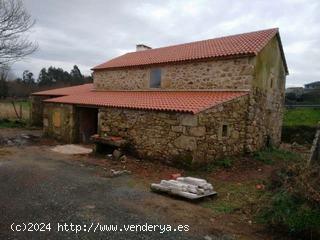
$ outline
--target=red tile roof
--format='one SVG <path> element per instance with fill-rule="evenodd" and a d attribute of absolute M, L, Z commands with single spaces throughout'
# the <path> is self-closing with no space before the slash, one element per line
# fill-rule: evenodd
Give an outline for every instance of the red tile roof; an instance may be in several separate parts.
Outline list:
<path fill-rule="evenodd" d="M 58 103 L 75 104 L 89 106 L 97 106 L 106 107 L 123 108 L 145 110 L 172 111 L 192 113 L 194 114 L 217 105 L 248 94 L 248 92 L 242 91 L 105 91 L 101 92 L 93 91 L 89 91 L 85 93 L 67 96 L 45 100 L 45 102 Z"/>
<path fill-rule="evenodd" d="M 76 86 L 66 87 L 49 90 L 32 93 L 32 95 L 45 96 L 65 96 L 73 94 L 77 94 L 87 92 L 92 90 L 93 88 L 93 84 L 91 83 L 89 84 L 78 85 Z"/>
<path fill-rule="evenodd" d="M 206 40 L 171 46 L 135 52 L 131 52 L 110 60 L 95 67 L 91 70 L 107 69 L 112 68 L 131 67 L 136 66 L 157 64 L 175 62 L 213 58 L 239 57 L 244 56 L 255 56 L 276 34 L 278 38 L 285 66 L 286 65 L 280 39 L 278 28 L 264 30 L 229 36 Z"/>

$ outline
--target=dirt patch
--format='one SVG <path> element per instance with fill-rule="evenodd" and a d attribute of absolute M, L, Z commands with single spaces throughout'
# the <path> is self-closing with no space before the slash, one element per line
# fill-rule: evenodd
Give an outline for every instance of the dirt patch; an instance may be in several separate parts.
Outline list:
<path fill-rule="evenodd" d="M 103 171 L 97 171 L 97 175 L 107 177 L 109 169 L 115 169 L 119 170 L 124 169 L 131 171 L 133 178 L 127 182 L 128 187 L 134 188 L 138 188 L 143 191 L 150 192 L 150 183 L 157 182 L 163 179 L 170 179 L 171 175 L 175 173 L 180 173 L 184 176 L 194 176 L 204 178 L 214 185 L 214 189 L 218 192 L 218 196 L 205 199 L 201 201 L 191 202 L 155 193 L 139 200 L 139 204 L 134 201 L 121 200 L 123 204 L 127 206 L 140 214 L 144 214 L 156 217 L 159 216 L 166 216 L 166 221 L 173 225 L 184 224 L 189 225 L 192 234 L 199 235 L 209 233 L 214 236 L 227 234 L 228 236 L 237 239 L 272 239 L 269 233 L 263 232 L 264 226 L 255 222 L 255 212 L 258 207 L 256 203 L 264 192 L 264 189 L 257 188 L 257 186 L 264 186 L 276 165 L 268 165 L 258 162 L 254 159 L 249 157 L 244 157 L 235 161 L 232 167 L 227 169 L 222 168 L 218 168 L 211 172 L 192 172 L 183 170 L 156 162 L 138 160 L 132 157 L 128 157 L 124 162 L 112 160 L 111 158 L 90 156 L 78 156 L 75 160 L 80 162 L 83 165 L 94 165 Z"/>
<path fill-rule="evenodd" d="M 0 157 L 3 156 L 8 155 L 12 152 L 6 149 L 0 149 Z M 1 159 L 0 158 L 0 160 L 1 160 Z"/>
<path fill-rule="evenodd" d="M 252 158 L 248 157 L 241 157 L 236 160 L 230 168 L 219 168 L 208 174 L 207 173 L 207 178 L 221 181 L 240 182 L 256 179 L 267 179 L 271 174 L 274 168 L 275 167 L 271 165 L 267 165 L 257 161 Z"/>
<path fill-rule="evenodd" d="M 127 161 L 120 161 L 112 160 L 112 158 L 106 157 L 96 157 L 91 155 L 89 156 L 79 156 L 74 159 L 78 161 L 85 165 L 92 165 L 100 167 L 103 169 L 108 170 L 112 169 L 117 170 L 128 170 L 135 174 L 133 175 L 138 178 L 140 182 L 145 182 L 149 184 L 151 182 L 158 182 L 163 179 L 171 178 L 171 174 L 180 173 L 183 175 L 185 171 L 177 168 L 165 165 L 159 162 L 152 162 L 144 160 L 140 160 L 130 156 L 127 156 Z"/>
<path fill-rule="evenodd" d="M 92 152 L 92 147 L 87 147 L 79 145 L 72 144 L 69 144 L 65 145 L 59 145 L 52 148 L 51 149 L 52 151 L 64 154 L 72 155 L 81 154 L 88 154 Z"/>

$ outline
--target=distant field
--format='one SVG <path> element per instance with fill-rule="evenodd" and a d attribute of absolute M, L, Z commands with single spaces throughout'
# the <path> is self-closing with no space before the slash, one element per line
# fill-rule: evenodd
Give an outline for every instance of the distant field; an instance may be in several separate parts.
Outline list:
<path fill-rule="evenodd" d="M 293 108 L 291 109 L 287 109 L 285 112 L 283 125 L 286 126 L 304 126 L 315 127 L 320 120 L 320 108 Z"/>
<path fill-rule="evenodd" d="M 315 133 L 318 122 L 320 122 L 320 108 L 293 108 L 291 109 L 286 109 L 284 117 L 282 132 L 282 141 L 284 142 L 291 143 L 295 142 L 301 144 L 311 144 L 314 138 Z"/>
<path fill-rule="evenodd" d="M 0 101 L 0 119 L 8 118 L 9 119 L 16 119 L 17 117 L 12 104 L 10 101 Z M 30 116 L 30 102 L 28 101 L 15 101 L 15 102 L 16 109 L 19 115 L 20 111 L 20 104 L 22 107 L 22 118 L 26 120 L 28 120 Z"/>

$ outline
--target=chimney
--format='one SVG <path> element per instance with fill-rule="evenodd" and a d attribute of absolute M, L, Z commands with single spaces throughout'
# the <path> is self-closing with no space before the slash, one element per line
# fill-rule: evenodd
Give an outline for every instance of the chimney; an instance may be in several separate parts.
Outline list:
<path fill-rule="evenodd" d="M 137 53 L 138 51 L 142 51 L 152 49 L 152 48 L 146 45 L 142 44 L 138 44 L 137 43 L 136 48 Z"/>

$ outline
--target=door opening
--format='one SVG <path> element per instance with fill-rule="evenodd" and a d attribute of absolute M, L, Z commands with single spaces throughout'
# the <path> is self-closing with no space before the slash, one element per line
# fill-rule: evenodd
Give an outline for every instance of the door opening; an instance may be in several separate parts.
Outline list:
<path fill-rule="evenodd" d="M 79 107 L 78 109 L 77 107 L 78 117 L 78 127 L 79 125 L 78 132 L 77 141 L 81 143 L 90 143 L 90 137 L 95 134 L 97 133 L 98 127 L 98 109 L 96 108 L 91 108 Z"/>

